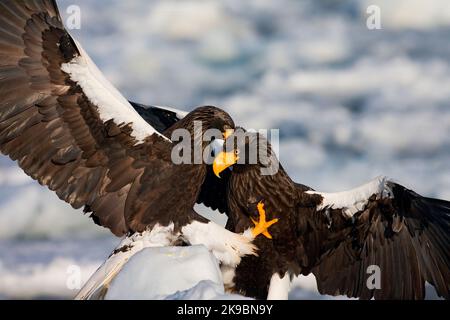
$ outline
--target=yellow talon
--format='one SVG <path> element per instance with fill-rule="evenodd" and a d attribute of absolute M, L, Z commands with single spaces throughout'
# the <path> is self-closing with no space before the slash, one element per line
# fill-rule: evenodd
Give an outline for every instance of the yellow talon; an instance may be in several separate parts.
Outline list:
<path fill-rule="evenodd" d="M 252 231 L 252 233 L 255 238 L 260 234 L 262 234 L 269 239 L 272 239 L 272 237 L 268 231 L 268 228 L 274 224 L 278 222 L 278 219 L 274 219 L 270 221 L 266 222 L 266 214 L 264 208 L 264 204 L 260 201 L 257 206 L 258 211 L 259 215 L 259 220 L 258 222 L 251 218 L 252 222 L 255 224 L 255 228 Z"/>

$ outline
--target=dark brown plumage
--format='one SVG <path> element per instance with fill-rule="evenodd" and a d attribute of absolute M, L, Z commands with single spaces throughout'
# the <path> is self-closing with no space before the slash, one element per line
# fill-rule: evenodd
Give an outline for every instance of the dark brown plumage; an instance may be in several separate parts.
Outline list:
<path fill-rule="evenodd" d="M 450 299 L 450 202 L 423 197 L 400 185 L 385 179 L 375 180 L 359 193 L 374 190 L 359 200 L 358 192 L 335 194 L 341 197 L 350 197 L 348 203 L 339 207 L 338 200 L 328 203 L 333 195 L 313 192 L 310 188 L 293 182 L 282 167 L 273 175 L 261 175 L 261 169 L 267 166 L 268 162 L 249 164 L 248 145 L 254 142 L 263 147 L 267 142 L 261 135 L 248 133 L 246 142 L 236 143 L 233 136 L 226 141 L 240 151 L 241 161 L 233 166 L 228 182 L 228 210 L 229 220 L 227 228 L 239 233 L 253 224 L 250 218 L 257 219 L 258 215 L 256 204 L 260 201 L 264 202 L 268 220 L 278 218 L 279 222 L 269 228 L 273 240 L 260 236 L 254 242 L 258 248 L 258 257 L 252 256 L 244 257 L 235 272 L 234 288 L 237 292 L 260 299 L 267 297 L 271 276 L 275 273 L 293 275 L 312 273 L 316 276 L 319 290 L 322 294 L 343 295 L 365 299 L 423 299 L 425 294 L 425 281 L 433 285 L 440 296 Z M 381 271 L 381 289 L 370 289 L 365 285 L 369 275 L 366 268 L 371 265 L 378 265 Z M 268 144 L 269 164 L 278 161 Z M 353 206 L 352 201 L 364 200 L 363 204 Z M 355 211 L 349 217 L 350 208 Z"/>
<path fill-rule="evenodd" d="M 124 102 L 112 94 L 111 105 L 105 104 L 102 96 L 92 99 L 93 94 L 103 94 L 102 90 L 95 92 L 89 85 L 73 79 L 71 74 L 62 70 L 67 63 L 80 64 L 84 69 L 86 56 L 64 28 L 55 1 L 0 1 L 0 151 L 15 161 L 31 177 L 55 192 L 59 198 L 69 203 L 75 208 L 84 207 L 85 212 L 91 212 L 95 222 L 110 229 L 114 234 L 120 236 L 130 232 L 140 232 L 156 223 L 164 225 L 174 221 L 176 230 L 192 219 L 205 220 L 193 212 L 192 208 L 197 200 L 207 173 L 206 165 L 174 165 L 171 159 L 172 143 L 161 134 L 151 133 L 152 127 L 148 126 L 149 133 L 142 142 L 137 138 L 134 123 L 123 123 L 114 118 L 105 119 L 105 113 L 115 104 Z M 194 121 L 202 121 L 203 131 L 213 128 L 223 131 L 234 126 L 233 119 L 224 111 L 214 107 L 202 107 L 195 110 L 182 119 L 177 118 L 175 114 L 155 107 L 150 109 L 133 103 L 134 108 L 155 128 L 169 138 L 172 131 L 177 128 L 185 128 L 194 136 L 193 125 Z M 205 141 L 201 147 L 207 147 Z"/>

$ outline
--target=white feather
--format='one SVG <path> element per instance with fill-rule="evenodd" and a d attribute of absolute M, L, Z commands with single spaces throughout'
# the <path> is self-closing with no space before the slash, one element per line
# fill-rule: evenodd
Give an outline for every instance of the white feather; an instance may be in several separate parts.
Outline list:
<path fill-rule="evenodd" d="M 224 147 L 225 141 L 222 139 L 214 139 L 210 145 L 212 149 L 214 156 L 216 156 L 220 154 L 220 152 L 224 151 Z"/>
<path fill-rule="evenodd" d="M 286 273 L 282 278 L 278 273 L 274 273 L 272 277 L 270 282 L 268 295 L 267 299 L 270 300 L 287 300 L 288 298 L 291 283 L 289 274 Z"/>
<path fill-rule="evenodd" d="M 392 197 L 392 193 L 387 184 L 388 178 L 384 176 L 380 176 L 366 184 L 351 190 L 342 192 L 332 193 L 326 193 L 310 191 L 306 193 L 319 195 L 323 197 L 322 203 L 317 208 L 317 210 L 332 209 L 343 209 L 344 214 L 348 217 L 352 217 L 356 213 L 364 209 L 367 204 L 370 197 L 376 195 L 377 199 Z"/>
<path fill-rule="evenodd" d="M 78 84 L 82 89 L 84 93 L 95 106 L 97 106 L 101 120 L 105 122 L 112 119 L 116 124 L 131 124 L 132 128 L 132 136 L 140 143 L 144 141 L 146 137 L 157 134 L 168 140 L 160 134 L 151 126 L 136 112 L 132 106 L 108 80 L 104 76 L 86 52 L 82 48 L 77 42 L 77 46 L 81 54 L 80 56 L 76 57 L 71 61 L 61 65 L 61 70 L 68 74 L 71 80 Z"/>
<path fill-rule="evenodd" d="M 237 234 L 227 230 L 223 227 L 213 222 L 204 223 L 195 221 L 181 228 L 182 238 L 192 245 L 202 244 L 206 246 L 216 257 L 223 264 L 234 267 L 239 264 L 242 256 L 247 255 L 254 255 L 256 252 L 256 247 L 251 243 L 254 238 L 249 228 L 242 234 Z"/>

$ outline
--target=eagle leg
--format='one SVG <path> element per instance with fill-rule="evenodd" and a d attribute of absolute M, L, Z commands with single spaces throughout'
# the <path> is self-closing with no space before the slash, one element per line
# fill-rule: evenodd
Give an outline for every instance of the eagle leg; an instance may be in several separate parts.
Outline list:
<path fill-rule="evenodd" d="M 263 234 L 266 238 L 271 239 L 272 239 L 272 237 L 268 230 L 269 227 L 278 222 L 278 219 L 274 219 L 270 221 L 266 221 L 266 213 L 264 208 L 264 204 L 262 201 L 258 203 L 257 208 L 259 215 L 259 221 L 257 221 L 252 218 L 251 219 L 254 224 L 255 224 L 255 228 L 252 229 L 252 233 L 255 238 L 260 234 Z"/>

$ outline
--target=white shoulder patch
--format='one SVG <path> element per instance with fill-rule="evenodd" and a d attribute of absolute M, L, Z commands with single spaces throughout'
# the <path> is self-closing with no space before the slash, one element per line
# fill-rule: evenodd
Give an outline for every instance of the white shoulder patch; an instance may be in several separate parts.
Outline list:
<path fill-rule="evenodd" d="M 69 62 L 61 65 L 61 70 L 68 74 L 71 80 L 78 84 L 82 89 L 84 93 L 93 104 L 97 106 L 101 120 L 105 122 L 112 119 L 116 124 L 131 124 L 133 130 L 132 135 L 139 143 L 143 142 L 146 137 L 157 134 L 169 141 L 171 141 L 160 134 L 141 117 L 134 109 L 131 105 L 109 81 L 104 76 L 88 55 L 82 48 L 78 42 L 77 46 L 82 54 Z"/>
<path fill-rule="evenodd" d="M 326 193 L 311 191 L 306 192 L 309 194 L 316 194 L 322 196 L 323 200 L 321 205 L 317 207 L 318 210 L 331 209 L 343 209 L 343 213 L 348 217 L 352 217 L 356 213 L 363 210 L 367 204 L 370 197 L 376 195 L 377 199 L 388 198 L 392 198 L 392 192 L 386 183 L 390 180 L 384 176 L 380 176 L 363 185 L 352 190 L 334 193 Z"/>
<path fill-rule="evenodd" d="M 188 112 L 174 108 L 170 107 L 162 106 L 153 106 L 159 109 L 170 111 L 175 113 L 177 118 L 180 120 L 184 118 L 190 112 Z"/>

